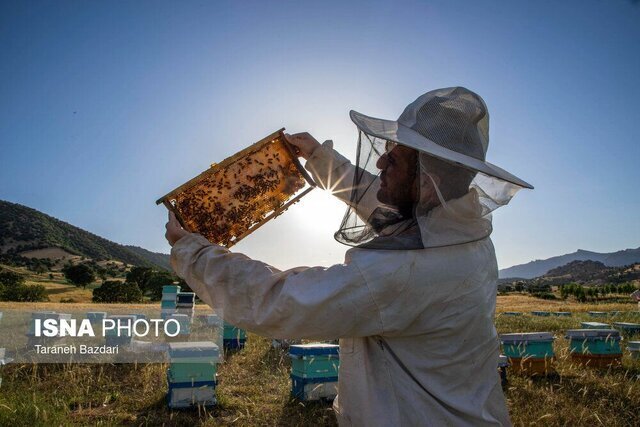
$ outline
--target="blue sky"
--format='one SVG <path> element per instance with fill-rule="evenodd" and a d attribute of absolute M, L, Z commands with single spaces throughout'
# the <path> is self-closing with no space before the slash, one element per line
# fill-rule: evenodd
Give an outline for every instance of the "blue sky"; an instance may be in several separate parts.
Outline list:
<path fill-rule="evenodd" d="M 639 138 L 640 110 L 640 3 L 626 0 L 582 0 L 559 2 L 552 1 L 294 2 L 158 2 L 2 1 L 0 9 L 0 199 L 24 204 L 117 242 L 168 253 L 169 247 L 163 237 L 166 212 L 154 200 L 209 166 L 284 126 L 289 132 L 308 131 L 321 140 L 334 139 L 336 149 L 354 159 L 357 133 L 347 114 L 351 108 L 373 116 L 395 119 L 420 94 L 438 87 L 463 85 L 482 95 L 492 115 L 488 159 L 535 185 L 535 191 L 521 191 L 509 205 L 494 214 L 494 241 L 501 268 L 582 248 L 601 252 L 640 246 Z M 318 189 L 298 204 L 239 244 L 236 249 L 281 268 L 303 265 L 328 265 L 342 261 L 346 248 L 332 240 L 344 212 L 343 206 Z"/>

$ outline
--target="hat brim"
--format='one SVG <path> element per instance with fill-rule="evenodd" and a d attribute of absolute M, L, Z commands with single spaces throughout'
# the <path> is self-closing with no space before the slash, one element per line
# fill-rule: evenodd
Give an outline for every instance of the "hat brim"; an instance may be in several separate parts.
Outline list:
<path fill-rule="evenodd" d="M 373 136 L 401 144 L 441 159 L 509 182 L 525 188 L 533 189 L 533 186 L 521 179 L 497 166 L 490 163 L 443 147 L 410 128 L 395 121 L 370 117 L 355 111 L 351 109 L 350 114 L 351 119 L 358 128 L 364 132 Z"/>

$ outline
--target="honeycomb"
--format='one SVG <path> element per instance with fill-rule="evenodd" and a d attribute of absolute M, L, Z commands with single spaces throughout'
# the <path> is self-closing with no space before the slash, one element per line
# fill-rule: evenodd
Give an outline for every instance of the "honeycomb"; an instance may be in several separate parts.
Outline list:
<path fill-rule="evenodd" d="M 308 177 L 302 174 L 301 168 L 286 145 L 280 133 L 276 138 L 255 144 L 206 171 L 157 202 L 168 201 L 185 228 L 190 231 L 199 233 L 213 243 L 229 247 L 253 231 L 274 214 L 287 207 L 287 202 L 300 190 L 305 187 Z"/>

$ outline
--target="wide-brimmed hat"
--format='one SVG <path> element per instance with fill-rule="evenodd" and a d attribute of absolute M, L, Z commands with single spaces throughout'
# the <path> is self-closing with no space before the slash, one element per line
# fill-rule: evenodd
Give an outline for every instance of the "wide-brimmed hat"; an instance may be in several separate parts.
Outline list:
<path fill-rule="evenodd" d="M 490 163 L 485 159 L 489 141 L 489 114 L 485 103 L 479 95 L 463 87 L 453 87 L 434 90 L 426 93 L 407 106 L 397 121 L 370 117 L 353 110 L 349 111 L 351 119 L 361 131 L 373 136 L 398 143 L 428 154 L 435 157 L 509 182 L 525 188 L 534 188 L 530 184 L 501 168 Z"/>

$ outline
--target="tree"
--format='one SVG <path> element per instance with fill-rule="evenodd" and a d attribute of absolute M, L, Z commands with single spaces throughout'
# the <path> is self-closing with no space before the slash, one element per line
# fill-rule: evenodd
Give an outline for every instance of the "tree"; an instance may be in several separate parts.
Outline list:
<path fill-rule="evenodd" d="M 116 281 L 104 281 L 101 286 L 93 290 L 93 302 L 98 303 L 131 303 L 142 302 L 143 296 L 141 291 L 137 284 L 133 283 Z"/>
<path fill-rule="evenodd" d="M 167 272 L 153 272 L 150 276 L 146 282 L 145 288 L 145 292 L 149 294 L 152 300 L 160 300 L 162 297 L 162 287 L 166 285 L 171 285 L 176 279 L 171 273 Z"/>
<path fill-rule="evenodd" d="M 126 282 L 133 283 L 137 284 L 144 294 L 147 290 L 147 282 L 153 273 L 153 269 L 146 267 L 133 267 L 126 275 Z"/>
<path fill-rule="evenodd" d="M 28 286 L 24 284 L 24 277 L 15 273 L 7 271 L 0 272 L 0 300 L 24 302 L 34 302 L 47 301 L 48 297 L 44 286 L 38 285 Z"/>
<path fill-rule="evenodd" d="M 95 280 L 95 274 L 93 270 L 88 266 L 84 264 L 77 264 L 79 265 L 74 265 L 63 268 L 63 272 L 67 280 L 77 286 L 81 286 L 86 289 L 86 286 Z"/>

